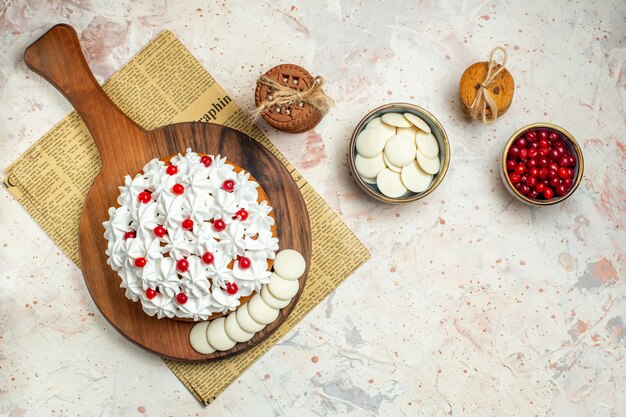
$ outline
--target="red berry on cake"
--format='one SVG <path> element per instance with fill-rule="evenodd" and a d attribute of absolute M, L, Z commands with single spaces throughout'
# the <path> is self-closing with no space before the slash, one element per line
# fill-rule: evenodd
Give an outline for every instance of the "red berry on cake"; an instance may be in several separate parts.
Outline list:
<path fill-rule="evenodd" d="M 176 174 L 178 173 L 178 169 L 176 165 L 169 165 L 166 170 L 166 173 L 171 176 Z"/>
<path fill-rule="evenodd" d="M 216 219 L 215 221 L 214 219 L 213 226 L 214 230 L 220 232 L 224 230 L 225 230 L 226 226 L 225 222 L 221 219 Z"/>
<path fill-rule="evenodd" d="M 136 267 L 141 268 L 146 267 L 144 266 L 148 263 L 147 262 L 146 258 L 142 257 L 140 257 L 135 259 L 134 263 Z"/>
<path fill-rule="evenodd" d="M 176 295 L 176 301 L 180 304 L 184 304 L 188 301 L 188 297 L 187 295 L 183 293 L 180 293 Z"/>
<path fill-rule="evenodd" d="M 241 221 L 245 221 L 248 218 L 249 214 L 246 210 L 242 208 L 238 211 L 237 212 L 235 216 L 237 220 Z"/>
<path fill-rule="evenodd" d="M 188 259 L 181 259 L 177 261 L 177 269 L 181 272 L 185 272 L 187 271 L 189 267 L 189 262 L 186 260 Z"/>
<path fill-rule="evenodd" d="M 182 225 L 183 228 L 187 230 L 192 231 L 194 226 L 194 224 L 193 220 L 188 218 L 188 219 L 183 220 Z"/>
<path fill-rule="evenodd" d="M 212 264 L 214 261 L 214 256 L 211 252 L 207 252 L 202 255 L 202 259 L 204 263 L 208 264 Z"/>
<path fill-rule="evenodd" d="M 226 282 L 226 292 L 229 294 L 233 295 L 237 293 L 238 291 L 238 285 L 235 283 Z"/>
<path fill-rule="evenodd" d="M 249 258 L 245 257 L 240 257 L 238 261 L 238 264 L 241 269 L 246 269 L 250 267 L 251 265 L 251 261 Z"/>
<path fill-rule="evenodd" d="M 138 201 L 140 201 L 142 203 L 147 203 L 151 201 L 152 197 L 150 192 L 146 191 L 142 191 L 138 196 Z"/>
<path fill-rule="evenodd" d="M 156 236 L 159 237 L 163 237 L 166 233 L 167 232 L 165 228 L 163 226 L 159 225 L 155 227 L 153 231 Z"/>
<path fill-rule="evenodd" d="M 157 296 L 157 291 L 151 288 L 148 288 L 146 291 L 146 297 L 151 300 L 152 299 Z"/>
<path fill-rule="evenodd" d="M 131 230 L 132 231 L 129 231 L 124 234 L 124 238 L 125 240 L 127 239 L 136 238 L 136 232 Z"/>
<path fill-rule="evenodd" d="M 206 167 L 212 166 L 211 165 L 213 161 L 211 157 L 207 155 L 201 157 L 200 162 Z"/>
<path fill-rule="evenodd" d="M 224 181 L 223 186 L 222 184 L 222 189 L 228 192 L 232 192 L 233 191 L 235 186 L 235 182 L 234 181 L 229 179 L 229 180 Z"/>
<path fill-rule="evenodd" d="M 183 185 L 178 183 L 172 187 L 172 193 L 178 195 L 180 195 L 184 193 L 185 189 Z"/>

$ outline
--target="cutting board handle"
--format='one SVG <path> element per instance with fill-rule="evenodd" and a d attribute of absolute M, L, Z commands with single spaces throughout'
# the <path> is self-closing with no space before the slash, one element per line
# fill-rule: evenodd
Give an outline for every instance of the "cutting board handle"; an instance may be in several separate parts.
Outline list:
<path fill-rule="evenodd" d="M 116 149 L 123 149 L 122 143 L 129 138 L 137 139 L 146 137 L 144 130 L 124 114 L 110 99 L 94 77 L 83 55 L 77 34 L 73 27 L 65 24 L 60 24 L 53 27 L 40 38 L 27 48 L 24 54 L 25 63 L 30 69 L 41 76 L 53 85 L 65 96 L 80 115 L 94 138 L 106 169 L 108 160 L 116 155 Z"/>

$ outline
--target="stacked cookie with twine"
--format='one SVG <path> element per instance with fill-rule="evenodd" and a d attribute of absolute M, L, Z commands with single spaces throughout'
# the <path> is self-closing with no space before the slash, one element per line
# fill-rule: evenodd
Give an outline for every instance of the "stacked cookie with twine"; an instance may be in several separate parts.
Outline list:
<path fill-rule="evenodd" d="M 492 124 L 509 109 L 512 101 L 515 87 L 513 77 L 505 67 L 507 59 L 507 51 L 501 47 L 496 47 L 491 51 L 488 62 L 476 62 L 464 71 L 460 81 L 460 97 L 463 107 L 463 112 L 475 120 L 479 120 L 486 124 Z M 501 63 L 496 62 L 498 51 L 501 56 Z"/>

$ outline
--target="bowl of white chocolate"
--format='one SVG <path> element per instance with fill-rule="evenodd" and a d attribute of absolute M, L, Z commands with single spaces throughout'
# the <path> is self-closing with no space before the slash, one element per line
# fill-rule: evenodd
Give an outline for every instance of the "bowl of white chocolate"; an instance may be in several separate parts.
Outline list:
<path fill-rule="evenodd" d="M 450 159 L 450 148 L 447 135 L 442 125 L 432 114 L 420 107 L 406 103 L 390 103 L 372 110 L 359 122 L 351 137 L 348 155 L 348 161 L 351 172 L 356 182 L 365 193 L 382 202 L 396 204 L 411 202 L 425 197 L 438 187 L 447 173 Z"/>

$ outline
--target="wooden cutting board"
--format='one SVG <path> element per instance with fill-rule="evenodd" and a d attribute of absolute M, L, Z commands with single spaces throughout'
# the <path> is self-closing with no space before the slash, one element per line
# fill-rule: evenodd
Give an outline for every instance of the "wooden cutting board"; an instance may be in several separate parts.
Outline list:
<path fill-rule="evenodd" d="M 81 267 L 86 285 L 95 304 L 111 325 L 128 339 L 142 347 L 167 358 L 191 361 L 202 361 L 228 357 L 253 347 L 268 337 L 290 314 L 304 287 L 309 270 L 300 278 L 300 289 L 289 305 L 282 309 L 277 320 L 268 325 L 248 342 L 236 344 L 231 350 L 205 355 L 195 352 L 189 343 L 188 334 L 195 323 L 150 317 L 143 312 L 140 304 L 127 299 L 119 286 L 121 279 L 106 263 L 107 242 L 104 238 L 102 222 L 108 220 L 108 209 L 115 205 L 124 176 L 139 173 L 148 161 L 154 158 L 162 159 L 183 152 L 188 148 L 200 153 L 225 156 L 251 173 L 267 193 L 276 221 L 280 249 L 291 248 L 302 253 L 310 266 L 312 245 L 310 223 L 305 203 L 299 189 L 284 165 L 266 149 L 245 134 L 220 125 L 194 122 L 169 125 L 150 131 L 145 130 L 132 121 L 109 99 L 92 74 L 83 55 L 75 30 L 69 25 L 56 25 L 25 50 L 25 61 L 28 67 L 54 85 L 70 102 L 83 119 L 93 137 L 102 159 L 102 169 L 96 178 L 87 196 L 80 221 L 79 244 Z"/>

